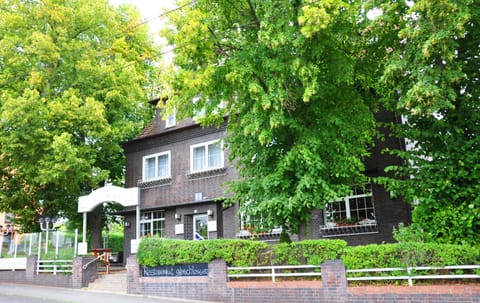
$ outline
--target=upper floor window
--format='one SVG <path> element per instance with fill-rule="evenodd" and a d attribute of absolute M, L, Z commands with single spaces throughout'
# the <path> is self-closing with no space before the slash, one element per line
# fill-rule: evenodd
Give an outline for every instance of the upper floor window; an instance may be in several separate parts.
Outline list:
<path fill-rule="evenodd" d="M 165 127 L 167 128 L 172 127 L 176 125 L 176 109 L 173 109 L 173 112 L 168 114 L 165 118 Z"/>
<path fill-rule="evenodd" d="M 194 145 L 191 146 L 190 161 L 191 172 L 193 173 L 218 168 L 222 168 L 224 164 L 223 147 L 223 142 L 218 140 L 208 142 Z"/>
<path fill-rule="evenodd" d="M 171 176 L 170 163 L 170 151 L 160 153 L 143 157 L 143 180 L 145 181 L 165 178 L 169 178 Z"/>
<path fill-rule="evenodd" d="M 367 186 L 366 188 L 355 188 L 353 194 L 338 201 L 332 202 L 326 204 L 324 213 L 326 226 L 332 227 L 334 226 L 375 225 L 376 223 L 374 204 L 371 187 Z"/>
<path fill-rule="evenodd" d="M 150 212 L 145 212 L 141 214 L 140 223 L 140 236 L 155 236 L 164 237 L 165 233 L 165 216 L 164 211 L 148 211 Z"/>

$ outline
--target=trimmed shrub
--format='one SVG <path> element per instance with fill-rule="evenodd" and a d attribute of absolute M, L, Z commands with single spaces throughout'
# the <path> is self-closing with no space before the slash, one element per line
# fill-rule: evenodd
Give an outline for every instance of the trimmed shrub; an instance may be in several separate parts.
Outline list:
<path fill-rule="evenodd" d="M 375 244 L 362 246 L 349 247 L 345 249 L 342 258 L 345 265 L 348 269 L 382 268 L 399 267 L 403 268 L 417 266 L 438 266 L 453 265 L 476 264 L 480 263 L 480 253 L 478 248 L 464 245 L 441 244 L 431 243 L 411 243 L 384 244 L 380 245 Z"/>
<path fill-rule="evenodd" d="M 344 240 L 309 240 L 298 242 L 276 244 L 271 246 L 261 241 L 223 239 L 216 240 L 198 241 L 175 240 L 152 237 L 148 237 L 141 240 L 137 257 L 139 264 L 149 266 L 195 263 L 207 263 L 215 259 L 223 259 L 231 266 L 292 265 L 321 265 L 325 260 L 342 259 L 347 269 L 386 268 L 398 267 L 402 268 L 418 266 L 434 266 L 480 264 L 480 252 L 478 247 L 463 245 L 424 243 L 417 243 L 375 244 L 360 246 L 348 247 Z"/>
<path fill-rule="evenodd" d="M 143 238 L 140 243 L 137 255 L 137 259 L 140 265 L 150 266 L 182 264 L 191 263 L 207 263 L 215 259 L 224 259 L 230 266 L 250 266 L 253 264 L 262 263 L 261 259 L 267 246 L 267 243 L 245 240 L 227 240 L 223 239 L 219 240 L 195 241 L 179 240 L 164 239 L 156 237 Z"/>
<path fill-rule="evenodd" d="M 273 253 L 273 257 L 272 264 L 277 265 L 301 265 L 305 264 L 312 265 L 320 265 L 326 260 L 331 260 L 340 258 L 347 244 L 344 240 L 306 240 L 299 242 L 285 243 L 277 244 L 272 247 Z"/>
<path fill-rule="evenodd" d="M 116 233 L 109 233 L 108 236 L 108 247 L 112 249 L 112 252 L 119 252 L 124 251 L 124 237 L 122 232 L 122 234 Z"/>

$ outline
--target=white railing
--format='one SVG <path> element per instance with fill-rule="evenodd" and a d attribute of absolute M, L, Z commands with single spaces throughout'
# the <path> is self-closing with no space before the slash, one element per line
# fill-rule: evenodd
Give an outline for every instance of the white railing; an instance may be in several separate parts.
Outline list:
<path fill-rule="evenodd" d="M 13 271 L 20 270 L 26 270 L 27 264 L 27 258 L 0 258 L 0 271 L 5 270 Z"/>
<path fill-rule="evenodd" d="M 321 272 L 316 270 L 320 270 L 321 266 L 311 265 L 299 265 L 295 266 L 267 266 L 245 267 L 227 267 L 229 273 L 228 275 L 229 278 L 248 278 L 267 277 L 271 277 L 273 283 L 275 282 L 277 277 L 306 277 L 321 276 Z M 230 273 L 232 271 L 247 271 L 250 273 Z M 299 270 L 303 270 L 300 273 Z"/>
<path fill-rule="evenodd" d="M 471 273 L 469 274 L 464 273 L 460 274 L 452 273 L 438 273 L 441 271 L 450 272 L 456 270 L 469 271 L 480 270 L 480 265 L 455 265 L 455 266 L 429 267 L 385 268 L 361 269 L 346 270 L 347 281 L 368 281 L 391 280 L 408 280 L 409 285 L 412 286 L 414 280 L 441 279 L 480 279 L 480 274 Z M 241 279 L 250 278 L 271 278 L 272 282 L 276 282 L 276 277 L 303 277 L 322 276 L 320 271 L 321 266 L 307 265 L 300 265 L 296 266 L 266 266 L 244 267 L 228 267 L 228 277 Z M 404 275 L 380 275 L 387 272 L 404 272 Z M 235 271 L 247 271 L 247 273 L 235 273 Z M 363 276 L 355 276 L 355 274 L 360 274 Z"/>
<path fill-rule="evenodd" d="M 449 272 L 453 270 L 467 270 L 471 271 L 476 269 L 480 269 L 480 265 L 457 265 L 453 266 L 433 267 L 426 266 L 401 268 L 384 268 L 362 269 L 347 270 L 346 272 L 348 281 L 368 281 L 391 280 L 408 280 L 409 286 L 413 286 L 413 280 L 445 279 L 480 279 L 480 275 L 471 273 L 471 274 L 440 273 L 437 271 L 442 271 Z M 406 273 L 403 275 L 371 275 L 371 273 L 384 273 L 387 272 L 399 272 Z M 351 276 L 351 274 L 357 274 L 368 274 L 368 275 L 357 277 Z M 425 273 L 425 271 L 430 271 L 430 273 Z"/>
<path fill-rule="evenodd" d="M 72 273 L 73 264 L 72 260 L 39 260 L 41 261 L 37 261 L 37 275 L 41 273 L 50 273 L 54 275 L 58 273 Z"/>

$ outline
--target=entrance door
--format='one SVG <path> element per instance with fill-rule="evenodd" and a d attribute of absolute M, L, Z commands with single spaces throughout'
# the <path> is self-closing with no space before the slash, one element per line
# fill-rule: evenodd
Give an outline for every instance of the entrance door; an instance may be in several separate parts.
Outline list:
<path fill-rule="evenodd" d="M 194 216 L 194 221 L 193 228 L 194 226 L 193 235 L 193 239 L 196 240 L 206 240 L 209 238 L 208 235 L 208 215 L 206 214 L 201 214 L 203 215 L 198 215 Z"/>

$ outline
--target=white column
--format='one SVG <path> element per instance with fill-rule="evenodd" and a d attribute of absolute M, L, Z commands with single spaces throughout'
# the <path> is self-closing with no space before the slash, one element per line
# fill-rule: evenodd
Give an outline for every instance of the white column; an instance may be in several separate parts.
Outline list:
<path fill-rule="evenodd" d="M 84 212 L 83 215 L 83 225 L 82 242 L 87 242 L 86 237 L 87 239 L 87 212 Z"/>
<path fill-rule="evenodd" d="M 136 238 L 137 240 L 140 239 L 140 207 L 139 203 L 136 207 Z"/>

